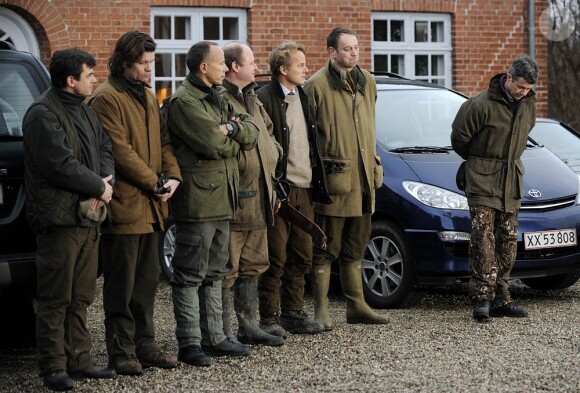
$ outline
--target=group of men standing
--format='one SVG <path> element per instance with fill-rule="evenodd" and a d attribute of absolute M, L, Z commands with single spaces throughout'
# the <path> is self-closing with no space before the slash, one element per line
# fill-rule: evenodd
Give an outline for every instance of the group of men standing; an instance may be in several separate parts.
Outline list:
<path fill-rule="evenodd" d="M 341 280 L 347 299 L 347 323 L 387 323 L 387 319 L 371 310 L 364 302 L 359 263 L 370 232 L 370 216 L 374 207 L 374 189 L 381 184 L 382 170 L 375 148 L 374 110 L 377 89 L 371 75 L 358 67 L 359 49 L 355 32 L 337 27 L 328 36 L 330 60 L 303 89 L 308 72 L 305 47 L 289 40 L 270 53 L 271 82 L 256 93 L 255 76 L 258 70 L 251 49 L 243 43 L 231 43 L 222 48 L 207 40 L 192 45 L 185 60 L 190 73 L 161 109 L 149 86 L 156 45 L 149 35 L 134 30 L 120 37 L 109 60 L 110 78 L 93 92 L 95 58 L 78 48 L 56 51 L 51 60 L 50 70 L 53 87 L 31 106 L 24 119 L 27 214 L 38 238 L 38 297 L 37 338 L 39 366 L 44 385 L 53 390 L 72 390 L 75 378 L 114 378 L 118 375 L 140 375 L 146 367 L 173 368 L 180 362 L 196 366 L 210 366 L 210 356 L 249 356 L 249 344 L 280 346 L 288 334 L 312 334 L 333 328 L 327 297 L 332 260 L 340 260 Z M 179 351 L 177 357 L 163 352 L 155 342 L 153 310 L 159 275 L 157 240 L 168 215 L 168 200 L 177 231 L 171 285 Z M 94 301 L 99 245 L 104 279 L 103 296 L 108 368 L 96 369 L 91 353 L 91 337 L 86 327 L 87 307 Z M 282 199 L 328 234 L 328 248 L 314 246 L 311 236 L 287 216 L 276 214 Z M 315 296 L 315 318 L 310 320 L 304 309 L 305 276 L 311 273 Z M 230 311 L 233 307 L 238 323 L 237 335 L 232 332 Z"/>
<path fill-rule="evenodd" d="M 117 42 L 109 61 L 110 78 L 93 92 L 95 58 L 76 48 L 54 52 L 49 69 L 53 87 L 31 106 L 24 119 L 25 173 L 28 218 L 37 235 L 38 301 L 37 326 L 38 361 L 44 385 L 53 390 L 72 390 L 75 378 L 114 378 L 118 375 L 140 375 L 146 367 L 173 368 L 180 362 L 195 366 L 211 366 L 210 356 L 249 356 L 248 344 L 280 346 L 288 334 L 313 334 L 334 328 L 328 297 L 332 261 L 339 261 L 341 285 L 347 301 L 347 323 L 387 324 L 387 318 L 371 309 L 363 298 L 360 264 L 370 234 L 375 192 L 382 184 L 382 165 L 376 152 L 375 119 L 376 83 L 370 74 L 358 66 L 359 48 L 355 32 L 337 27 L 326 37 L 330 60 L 305 83 L 308 72 L 305 47 L 288 40 L 270 52 L 271 82 L 256 92 L 255 76 L 258 71 L 251 48 L 241 43 L 231 43 L 222 48 L 208 40 L 194 44 L 185 56 L 189 74 L 164 105 L 164 116 L 150 87 L 156 44 L 149 35 L 135 30 L 124 34 Z M 168 215 L 168 200 L 177 231 L 171 285 L 179 351 L 177 357 L 163 352 L 155 342 L 153 310 L 159 277 L 158 236 Z M 86 327 L 87 309 L 95 297 L 99 240 L 104 280 L 103 295 L 108 368 L 96 369 L 91 354 L 91 337 Z M 317 223 L 327 236 L 327 247 L 322 247 L 287 215 L 277 214 L 281 201 L 290 203 L 299 214 Z M 315 307 L 313 320 L 304 311 L 305 276 L 310 273 Z M 534 80 L 509 79 L 505 85 L 509 94 L 518 90 L 528 94 Z M 493 295 L 479 291 L 474 316 L 487 315 Z M 501 305 L 504 316 L 523 316 L 524 311 L 513 306 L 505 287 Z M 469 139 L 456 121 L 454 135 L 462 135 L 462 155 L 468 156 Z M 233 307 L 239 325 L 236 335 L 232 331 L 230 311 Z"/>

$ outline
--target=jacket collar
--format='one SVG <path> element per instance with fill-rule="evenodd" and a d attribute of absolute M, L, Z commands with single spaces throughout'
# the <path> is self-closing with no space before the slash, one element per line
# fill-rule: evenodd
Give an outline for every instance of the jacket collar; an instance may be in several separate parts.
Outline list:
<path fill-rule="evenodd" d="M 509 104 L 509 100 L 505 94 L 510 94 L 506 92 L 504 95 L 504 88 L 502 84 L 503 83 L 502 79 L 507 75 L 505 73 L 501 73 L 495 75 L 490 81 L 488 91 L 489 96 L 493 99 L 499 101 L 503 101 Z M 532 90 L 530 90 L 527 95 L 520 100 L 521 101 L 527 100 L 534 97 L 536 93 Z"/>
<path fill-rule="evenodd" d="M 257 86 L 257 83 L 252 82 L 246 86 L 240 91 L 238 86 L 230 82 L 225 78 L 222 84 L 222 88 L 228 91 L 231 95 L 237 99 L 242 98 L 244 102 L 248 95 L 255 95 L 254 91 Z"/>
<path fill-rule="evenodd" d="M 212 101 L 219 106 L 221 106 L 221 99 L 219 91 L 217 86 L 212 86 L 211 88 L 204 83 L 199 79 L 196 74 L 190 72 L 186 78 L 187 79 L 183 82 L 195 88 L 194 93 L 199 99 L 203 99 L 209 96 Z"/>
<path fill-rule="evenodd" d="M 346 79 L 346 71 L 340 69 L 335 65 L 332 59 L 327 62 L 327 68 L 331 87 L 336 90 L 347 90 Z M 355 91 L 359 91 L 363 95 L 365 95 L 366 89 L 366 80 L 359 66 L 357 64 L 350 73 L 353 79 L 355 85 L 354 88 Z"/>

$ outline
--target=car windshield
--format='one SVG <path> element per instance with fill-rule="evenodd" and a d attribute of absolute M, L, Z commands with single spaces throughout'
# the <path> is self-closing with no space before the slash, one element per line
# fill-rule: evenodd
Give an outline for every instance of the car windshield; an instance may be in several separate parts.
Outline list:
<path fill-rule="evenodd" d="M 376 112 L 377 128 L 377 142 L 383 149 L 404 152 L 419 152 L 423 151 L 436 152 L 444 152 L 450 148 L 451 125 L 459 108 L 466 98 L 453 92 L 443 89 L 433 89 L 388 90 L 382 90 L 378 92 Z"/>
<path fill-rule="evenodd" d="M 538 121 L 530 133 L 530 138 L 537 142 L 542 144 L 550 150 L 577 172 L 580 172 L 580 136 L 567 129 L 559 123 L 543 122 Z"/>
<path fill-rule="evenodd" d="M 17 137 L 22 137 L 22 120 L 29 106 L 41 93 L 31 76 L 29 68 L 22 64 L 14 62 L 2 62 L 0 65 L 0 92 L 0 136 Z"/>

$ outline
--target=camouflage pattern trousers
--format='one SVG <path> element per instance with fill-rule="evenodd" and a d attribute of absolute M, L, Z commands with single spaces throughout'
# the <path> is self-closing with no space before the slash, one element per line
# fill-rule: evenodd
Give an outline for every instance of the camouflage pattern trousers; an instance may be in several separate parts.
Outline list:
<path fill-rule="evenodd" d="M 517 210 L 512 212 L 504 212 L 486 206 L 472 205 L 470 209 L 472 230 L 468 254 L 470 266 L 470 274 L 469 295 L 474 300 L 492 300 L 495 306 L 501 306 L 511 302 L 508 283 L 511 271 L 515 261 L 517 246 L 518 231 Z"/>

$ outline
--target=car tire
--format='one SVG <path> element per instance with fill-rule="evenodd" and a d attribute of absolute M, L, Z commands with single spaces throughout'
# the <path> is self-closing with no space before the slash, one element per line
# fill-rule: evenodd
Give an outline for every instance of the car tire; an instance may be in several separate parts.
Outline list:
<path fill-rule="evenodd" d="M 558 290 L 567 288 L 573 285 L 580 280 L 580 271 L 570 273 L 553 276 L 522 279 L 521 280 L 524 284 L 533 289 L 542 290 Z"/>
<path fill-rule="evenodd" d="M 371 235 L 363 256 L 361 273 L 363 281 L 363 289 L 366 301 L 373 308 L 404 308 L 413 306 L 421 300 L 423 294 L 415 289 L 413 272 L 412 271 L 408 245 L 402 233 L 391 221 L 373 221 Z"/>
<path fill-rule="evenodd" d="M 35 299 L 15 297 L 11 296 L 2 296 L 0 299 L 0 307 L 3 317 L 3 332 L 0 338 L 0 348 L 29 348 L 36 346 L 36 316 L 35 307 L 36 303 Z"/>
<path fill-rule="evenodd" d="M 173 274 L 172 259 L 175 249 L 176 229 L 173 221 L 171 218 L 166 220 L 164 224 L 165 230 L 159 233 L 159 239 L 158 248 L 160 267 L 165 278 L 169 281 Z"/>

